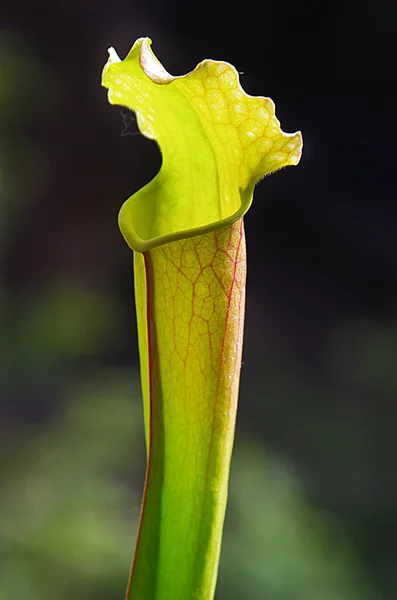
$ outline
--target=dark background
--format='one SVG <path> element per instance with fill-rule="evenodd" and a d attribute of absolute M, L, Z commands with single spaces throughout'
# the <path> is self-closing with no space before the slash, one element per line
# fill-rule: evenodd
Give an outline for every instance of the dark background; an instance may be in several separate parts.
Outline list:
<path fill-rule="evenodd" d="M 120 108 L 109 106 L 99 78 L 111 44 L 123 58 L 137 37 L 151 36 L 155 53 L 171 74 L 185 74 L 204 58 L 227 60 L 243 73 L 241 83 L 248 93 L 273 97 L 284 131 L 303 130 L 304 150 L 301 164 L 266 178 L 256 189 L 254 203 L 246 219 L 248 266 L 246 332 L 236 444 L 217 600 L 394 600 L 397 596 L 397 206 L 395 201 L 397 5 L 391 2 L 301 2 L 189 3 L 173 1 L 149 3 L 40 0 L 2 5 L 0 19 L 0 599 L 49 600 L 114 600 L 122 598 L 133 548 L 144 472 L 144 449 L 138 373 L 131 255 L 117 228 L 117 213 L 124 199 L 150 180 L 160 166 L 159 150 L 133 127 L 126 136 Z"/>

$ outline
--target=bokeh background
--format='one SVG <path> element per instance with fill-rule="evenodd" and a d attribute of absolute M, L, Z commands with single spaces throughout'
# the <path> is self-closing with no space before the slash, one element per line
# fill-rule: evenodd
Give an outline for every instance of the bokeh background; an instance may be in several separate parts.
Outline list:
<path fill-rule="evenodd" d="M 257 187 L 253 206 L 246 218 L 249 263 L 247 317 L 239 413 L 217 600 L 394 600 L 397 596 L 397 304 L 396 107 L 397 5 L 392 2 L 335 1 L 331 3 L 253 0 L 244 3 L 116 0 L 110 2 L 87 0 L 7 1 L 0 10 L 0 600 L 118 600 L 123 597 L 136 532 L 145 462 L 132 279 L 132 257 L 117 228 L 117 212 L 125 198 L 151 179 L 161 164 L 157 146 L 139 135 L 133 121 L 125 131 L 125 111 L 109 106 L 99 78 L 111 44 L 123 58 L 137 36 L 151 36 L 155 53 L 172 74 L 184 74 L 204 58 L 229 60 L 241 73 L 242 85 L 251 94 L 273 97 L 284 131 L 302 130 L 305 144 L 301 165 L 270 176 Z"/>

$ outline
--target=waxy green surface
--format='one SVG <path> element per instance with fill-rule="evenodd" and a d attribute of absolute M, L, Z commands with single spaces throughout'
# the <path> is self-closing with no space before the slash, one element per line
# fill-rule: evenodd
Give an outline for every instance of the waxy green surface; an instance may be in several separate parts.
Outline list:
<path fill-rule="evenodd" d="M 163 161 L 160 171 L 154 179 L 125 202 L 119 214 L 120 228 L 129 246 L 134 250 L 135 286 L 148 459 L 148 465 L 139 532 L 127 596 L 128 600 L 210 600 L 214 594 L 227 494 L 228 475 L 233 442 L 241 361 L 245 296 L 246 262 L 243 216 L 251 204 L 254 185 L 261 177 L 281 167 L 299 163 L 302 145 L 300 133 L 288 135 L 282 132 L 271 99 L 248 96 L 241 88 L 236 70 L 228 63 L 205 60 L 186 76 L 174 77 L 168 74 L 152 53 L 148 38 L 140 38 L 122 62 L 112 49 L 103 73 L 103 85 L 109 89 L 109 101 L 134 110 L 141 133 L 159 143 Z"/>

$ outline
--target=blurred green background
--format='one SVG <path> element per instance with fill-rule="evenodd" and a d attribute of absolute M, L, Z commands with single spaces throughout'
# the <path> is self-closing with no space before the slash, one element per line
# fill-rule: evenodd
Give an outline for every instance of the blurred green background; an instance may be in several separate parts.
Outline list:
<path fill-rule="evenodd" d="M 396 4 L 333 3 L 249 2 L 243 6 L 220 2 L 185 4 L 177 0 L 147 4 L 118 0 L 112 3 L 41 0 L 3 5 L 0 16 L 0 600 L 116 600 L 123 597 L 133 551 L 145 471 L 145 457 L 130 253 L 117 229 L 117 213 L 122 201 L 157 173 L 161 160 L 156 146 L 138 134 L 133 120 L 126 132 L 124 111 L 109 106 L 99 78 L 111 44 L 123 57 L 137 36 L 153 37 L 154 50 L 171 73 L 183 74 L 205 57 L 228 60 L 242 72 L 242 84 L 249 93 L 272 96 L 285 131 L 303 130 L 305 145 L 301 166 L 272 176 L 258 186 L 253 207 L 246 219 L 249 269 L 246 335 L 238 423 L 216 600 L 394 600 L 397 596 L 397 366 L 397 221 L 394 141 L 396 95 L 394 57 L 397 51 Z"/>

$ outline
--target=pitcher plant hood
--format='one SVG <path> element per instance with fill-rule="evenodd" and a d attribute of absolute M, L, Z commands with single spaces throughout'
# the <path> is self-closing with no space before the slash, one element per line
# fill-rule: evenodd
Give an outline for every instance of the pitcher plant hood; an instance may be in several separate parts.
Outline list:
<path fill-rule="evenodd" d="M 120 211 L 119 222 L 122 233 L 130 247 L 134 250 L 142 252 L 173 240 L 189 237 L 219 228 L 237 220 L 245 214 L 252 201 L 254 185 L 262 177 L 285 166 L 298 164 L 301 155 L 302 141 L 300 132 L 289 134 L 283 132 L 275 115 L 275 106 L 271 99 L 263 97 L 252 97 L 242 90 L 236 69 L 227 62 L 204 60 L 192 71 L 184 76 L 174 77 L 167 72 L 152 52 L 150 38 L 140 38 L 135 43 L 126 58 L 122 62 L 112 47 L 109 51 L 109 58 L 103 72 L 102 85 L 107 88 L 110 103 L 124 106 L 135 112 L 139 129 L 144 136 L 157 141 L 162 154 L 162 167 L 153 180 L 126 201 Z"/>

